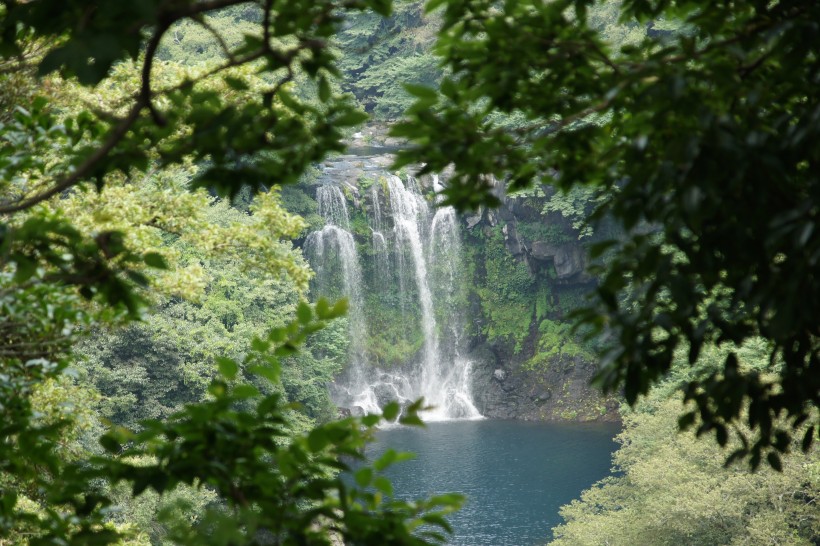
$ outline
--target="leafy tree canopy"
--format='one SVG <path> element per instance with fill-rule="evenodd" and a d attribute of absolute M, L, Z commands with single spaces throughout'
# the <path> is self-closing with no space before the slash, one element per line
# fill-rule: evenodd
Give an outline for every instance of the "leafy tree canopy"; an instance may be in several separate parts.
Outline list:
<path fill-rule="evenodd" d="M 380 471 L 406 457 L 391 451 L 376 462 L 353 468 L 379 419 L 398 420 L 399 404 L 388 405 L 383 413 L 312 426 L 285 397 L 293 393 L 306 399 L 312 414 L 328 413 L 316 385 L 334 371 L 334 329 L 317 338 L 312 352 L 297 354 L 304 341 L 344 313 L 345 305 L 299 303 L 311 274 L 289 241 L 305 224 L 284 210 L 272 185 L 294 182 L 309 165 L 341 147 L 342 130 L 364 120 L 351 99 L 334 93 L 335 59 L 328 43 L 347 14 L 368 8 L 387 16 L 389 1 L 222 0 L 26 1 L 0 1 L 0 104 L 9 107 L 0 118 L 0 537 L 30 544 L 146 544 L 115 513 L 118 504 L 134 512 L 146 511 L 160 497 L 163 540 L 180 544 L 385 544 L 440 544 L 451 527 L 443 517 L 459 505 L 461 497 L 448 495 L 417 501 L 398 501 Z M 170 355 L 181 358 L 214 358 L 218 374 L 209 370 L 169 407 L 151 408 L 153 419 L 111 428 L 89 447 L 80 437 L 102 428 L 97 415 L 86 415 L 97 394 L 90 386 L 71 383 L 78 331 L 145 316 L 148 305 L 159 300 L 173 307 L 155 326 L 184 314 L 203 319 L 210 327 L 253 337 L 245 346 L 231 338 L 199 355 Z M 258 292 L 242 305 L 228 294 L 232 282 L 248 269 L 264 277 L 261 288 L 282 282 L 286 307 L 248 328 L 244 319 L 258 312 Z M 182 44 L 207 57 L 183 67 L 168 60 Z M 247 197 L 248 191 L 258 193 L 246 211 L 230 209 L 212 196 Z M 280 365 L 295 359 L 308 359 L 318 378 Z M 404 409 L 400 422 L 419 425 L 420 403 Z M 201 263 L 222 264 L 222 278 L 213 279 Z M 213 25 L 216 14 L 237 23 Z M 85 371 L 93 375 L 99 366 L 92 360 Z M 352 482 L 338 473 L 351 469 Z"/>
<path fill-rule="evenodd" d="M 724 468 L 725 452 L 713 442 L 703 442 L 686 435 L 676 434 L 679 403 L 671 398 L 681 380 L 693 372 L 682 351 L 668 378 L 631 409 L 623 412 L 624 429 L 617 439 L 621 445 L 613 458 L 616 474 L 601 481 L 561 510 L 565 523 L 553 530 L 555 537 L 552 545 L 704 544 L 775 544 L 812 545 L 820 539 L 820 516 L 816 504 L 820 489 L 820 450 L 817 445 L 804 454 L 798 445 L 793 446 L 797 452 L 784 459 L 780 473 L 766 467 L 752 473 L 743 467 Z M 767 348 L 759 339 L 746 344 L 738 351 L 749 361 L 765 364 Z M 709 367 L 719 366 L 725 358 L 726 350 L 705 346 L 700 364 Z"/>
<path fill-rule="evenodd" d="M 613 10 L 613 3 L 573 0 L 540 1 L 528 0 L 432 0 L 427 9 L 442 9 L 444 21 L 436 49 L 449 73 L 438 90 L 410 87 L 417 100 L 394 135 L 410 138 L 415 147 L 401 154 L 400 165 L 423 160 L 429 173 L 454 165 L 456 171 L 445 192 L 449 202 L 465 209 L 498 203 L 493 179 L 502 179 L 511 191 L 539 183 L 556 184 L 568 191 L 579 186 L 596 188 L 607 196 L 591 219 L 615 218 L 624 226 L 625 238 L 592 246 L 593 256 L 604 256 L 596 305 L 580 315 L 580 320 L 610 341 L 597 380 L 606 390 L 622 389 L 632 405 L 669 371 L 676 349 L 687 349 L 689 362 L 696 363 L 705 344 L 736 346 L 757 335 L 770 342 L 770 377 L 750 368 L 730 350 L 722 366 L 692 379 L 685 387 L 685 398 L 696 406 L 679 420 L 682 427 L 697 425 L 699 434 L 714 432 L 720 445 L 726 445 L 732 428 L 743 441 L 731 457 L 747 457 L 755 468 L 765 455 L 772 466 L 780 467 L 778 453 L 789 449 L 792 430 L 809 420 L 803 443 L 808 449 L 819 425 L 810 410 L 820 404 L 820 360 L 816 311 L 820 305 L 820 234 L 818 230 L 820 107 L 816 88 L 820 72 L 820 42 L 816 39 L 820 10 L 817 1 L 798 0 L 710 3 L 682 0 L 623 0 L 618 12 L 624 43 L 611 43 L 612 28 L 600 25 L 600 12 Z M 736 424 L 745 419 L 752 435 Z"/>

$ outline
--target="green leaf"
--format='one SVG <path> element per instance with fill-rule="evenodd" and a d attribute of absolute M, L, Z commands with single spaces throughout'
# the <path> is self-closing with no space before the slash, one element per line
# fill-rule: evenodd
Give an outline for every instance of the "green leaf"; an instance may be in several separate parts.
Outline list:
<path fill-rule="evenodd" d="M 315 306 L 315 311 L 318 319 L 323 320 L 329 318 L 330 309 L 328 300 L 324 298 L 320 298 Z"/>
<path fill-rule="evenodd" d="M 393 496 L 394 492 L 393 486 L 389 479 L 383 476 L 377 476 L 373 481 L 373 486 L 387 496 Z"/>
<path fill-rule="evenodd" d="M 217 357 L 216 359 L 219 371 L 220 374 L 228 380 L 234 380 L 238 372 L 239 367 L 237 363 L 233 360 L 225 357 Z"/>
<path fill-rule="evenodd" d="M 678 422 L 678 426 L 681 431 L 687 430 L 695 423 L 696 419 L 696 412 L 689 412 L 679 417 Z"/>
<path fill-rule="evenodd" d="M 221 381 L 215 380 L 211 382 L 208 388 L 208 392 L 216 398 L 220 398 L 224 397 L 227 391 L 227 385 Z"/>
<path fill-rule="evenodd" d="M 433 513 L 429 513 L 421 516 L 421 520 L 428 524 L 437 526 L 442 528 L 448 532 L 452 532 L 452 529 L 449 523 L 441 514 Z"/>
<path fill-rule="evenodd" d="M 767 455 L 767 460 L 772 469 L 778 472 L 782 472 L 782 465 L 780 457 L 776 452 L 769 452 Z"/>
<path fill-rule="evenodd" d="M 235 386 L 232 393 L 235 398 L 240 399 L 247 399 L 254 398 L 260 395 L 259 390 L 255 386 L 246 384 Z"/>
<path fill-rule="evenodd" d="M 307 439 L 309 448 L 313 453 L 317 453 L 321 451 L 331 443 L 330 439 L 329 439 L 326 431 L 322 428 L 316 428 L 309 433 Z"/>
<path fill-rule="evenodd" d="M 309 324 L 312 319 L 312 311 L 310 306 L 305 302 L 303 301 L 298 304 L 297 309 L 297 317 L 299 322 L 303 324 Z"/>
<path fill-rule="evenodd" d="M 141 287 L 147 287 L 150 283 L 149 279 L 145 275 L 140 272 L 136 271 L 127 271 L 126 274 L 130 280 L 134 282 L 137 285 Z"/>
<path fill-rule="evenodd" d="M 12 490 L 6 490 L 0 498 L 0 506 L 2 506 L 2 512 L 9 514 L 12 513 L 17 503 L 18 497 L 18 493 Z"/>
<path fill-rule="evenodd" d="M 380 457 L 373 462 L 373 468 L 378 471 L 382 471 L 396 463 L 415 459 L 415 454 L 408 452 L 398 452 L 392 449 L 387 449 Z"/>
<path fill-rule="evenodd" d="M 812 445 L 814 438 L 814 427 L 809 427 L 804 436 L 801 443 L 801 448 L 804 453 L 807 453 L 810 449 Z"/>
<path fill-rule="evenodd" d="M 107 451 L 115 454 L 121 452 L 122 446 L 119 441 L 109 434 L 104 434 L 106 435 L 101 436 L 99 440 L 100 445 Z"/>
<path fill-rule="evenodd" d="M 416 97 L 423 99 L 431 99 L 436 100 L 438 97 L 438 93 L 433 89 L 425 86 L 414 84 L 409 83 L 405 83 L 403 86 L 407 92 Z"/>
<path fill-rule="evenodd" d="M 168 270 L 168 265 L 165 259 L 161 254 L 154 252 L 149 252 L 143 255 L 144 264 L 157 269 Z"/>
<path fill-rule="evenodd" d="M 295 97 L 288 92 L 280 89 L 276 97 L 286 106 L 295 112 L 302 112 L 304 108 L 303 104 L 298 101 Z"/>
<path fill-rule="evenodd" d="M 318 81 L 318 96 L 320 100 L 325 103 L 330 99 L 331 95 L 331 88 L 329 83 L 327 79 L 324 75 L 320 75 Z"/>
<path fill-rule="evenodd" d="M 390 0 L 369 0 L 368 3 L 371 9 L 376 13 L 380 15 L 385 18 L 390 16 L 392 12 L 393 2 Z"/>
<path fill-rule="evenodd" d="M 410 415 L 404 415 L 399 419 L 399 423 L 404 425 L 411 426 L 424 426 L 422 419 L 418 415 L 412 414 Z"/>
<path fill-rule="evenodd" d="M 255 336 L 251 343 L 251 348 L 255 351 L 263 353 L 268 351 L 270 348 L 270 343 Z"/>
<path fill-rule="evenodd" d="M 381 416 L 377 414 L 369 414 L 361 417 L 360 419 L 362 423 L 365 427 L 372 427 L 379 423 L 381 419 Z"/>
<path fill-rule="evenodd" d="M 399 415 L 401 411 L 401 408 L 398 402 L 392 401 L 386 405 L 383 409 L 383 416 L 386 421 L 394 421 Z"/>
<path fill-rule="evenodd" d="M 341 127 L 356 126 L 368 120 L 370 116 L 364 112 L 353 110 L 347 110 L 333 119 L 334 125 Z"/>
<path fill-rule="evenodd" d="M 252 365 L 247 368 L 248 373 L 262 377 L 268 380 L 272 383 L 278 383 L 280 376 L 280 370 L 278 365 L 271 365 L 267 366 L 261 365 Z"/>
<path fill-rule="evenodd" d="M 36 274 L 37 267 L 37 263 L 33 260 L 21 255 L 18 255 L 16 261 L 16 269 L 14 279 L 14 283 L 23 283 L 27 281 Z"/>
<path fill-rule="evenodd" d="M 243 80 L 235 77 L 227 76 L 224 79 L 225 83 L 231 88 L 238 91 L 245 91 L 249 89 L 248 84 Z"/>
<path fill-rule="evenodd" d="M 333 307 L 330 311 L 326 318 L 329 319 L 337 318 L 346 315 L 349 306 L 347 298 L 342 298 L 335 303 Z"/>
<path fill-rule="evenodd" d="M 718 443 L 721 447 L 725 446 L 728 440 L 728 435 L 726 427 L 719 424 L 715 426 L 716 439 Z"/>
<path fill-rule="evenodd" d="M 361 487 L 366 487 L 370 485 L 372 481 L 373 477 L 373 470 L 368 467 L 363 467 L 354 473 L 354 477 L 357 484 Z"/>

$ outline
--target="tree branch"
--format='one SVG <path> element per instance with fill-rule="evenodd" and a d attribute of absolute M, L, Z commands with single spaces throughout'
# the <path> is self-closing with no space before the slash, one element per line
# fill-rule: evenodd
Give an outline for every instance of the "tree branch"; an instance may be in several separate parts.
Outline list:
<path fill-rule="evenodd" d="M 266 0 L 263 17 L 263 47 L 268 50 L 270 50 L 270 20 L 273 0 Z"/>
<path fill-rule="evenodd" d="M 78 183 L 90 173 L 99 161 L 106 157 L 119 143 L 138 118 L 141 111 L 146 105 L 138 100 L 126 117 L 122 119 L 110 133 L 106 141 L 81 163 L 71 174 L 60 180 L 50 188 L 40 193 L 17 202 L 0 204 L 0 215 L 4 215 L 25 210 L 56 195 Z"/>
<path fill-rule="evenodd" d="M 52 197 L 82 181 L 122 140 L 138 119 L 143 109 L 148 109 L 153 120 L 159 126 L 165 126 L 167 121 L 154 105 L 152 98 L 156 94 L 151 85 L 151 74 L 156 53 L 163 37 L 169 28 L 182 19 L 191 18 L 210 29 L 200 16 L 208 12 L 249 2 L 245 0 L 207 0 L 194 3 L 178 9 L 169 9 L 159 14 L 156 29 L 147 42 L 145 56 L 141 71 L 141 88 L 127 116 L 118 122 L 102 145 L 90 155 L 70 174 L 55 182 L 53 186 L 30 197 L 10 202 L 0 203 L 0 216 L 25 210 Z M 270 22 L 273 0 L 266 0 L 263 32 L 266 39 L 261 49 L 237 59 L 231 54 L 224 41 L 218 33 L 214 33 L 229 56 L 227 63 L 200 76 L 197 80 L 203 80 L 227 69 L 245 64 L 267 56 L 273 57 L 287 67 L 289 75 L 284 80 L 289 81 L 293 76 L 293 70 L 290 65 L 298 53 L 307 46 L 301 44 L 291 51 L 284 53 L 273 49 L 270 44 Z M 163 89 L 158 94 L 165 94 L 182 88 L 191 83 L 187 81 L 180 84 Z"/>
<path fill-rule="evenodd" d="M 200 13 L 199 15 L 192 17 L 192 20 L 201 26 L 214 36 L 220 47 L 228 59 L 230 61 L 234 60 L 234 56 L 221 34 L 209 23 L 204 18 Z"/>
<path fill-rule="evenodd" d="M 167 120 L 162 115 L 154 106 L 152 101 L 151 80 L 151 74 L 154 58 L 160 42 L 165 33 L 175 20 L 171 19 L 161 22 L 156 31 L 148 42 L 142 68 L 140 97 L 136 100 L 143 102 L 148 109 L 154 121 L 158 126 L 163 127 L 167 124 Z"/>

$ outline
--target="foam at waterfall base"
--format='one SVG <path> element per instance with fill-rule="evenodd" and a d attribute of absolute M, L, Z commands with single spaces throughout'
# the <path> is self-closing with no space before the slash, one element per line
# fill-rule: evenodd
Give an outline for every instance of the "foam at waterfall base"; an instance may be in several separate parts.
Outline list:
<path fill-rule="evenodd" d="M 403 371 L 396 370 L 388 372 L 373 368 L 369 374 L 360 374 L 354 378 L 346 378 L 333 386 L 333 396 L 339 406 L 347 409 L 350 415 L 357 416 L 368 414 L 379 414 L 388 403 L 397 401 L 403 409 L 419 399 L 423 399 L 425 409 L 418 413 L 424 422 L 432 422 L 463 420 L 476 420 L 484 418 L 473 403 L 469 387 L 471 362 L 458 360 L 449 367 L 450 373 L 436 379 L 432 384 L 424 381 L 424 376 L 415 368 Z"/>

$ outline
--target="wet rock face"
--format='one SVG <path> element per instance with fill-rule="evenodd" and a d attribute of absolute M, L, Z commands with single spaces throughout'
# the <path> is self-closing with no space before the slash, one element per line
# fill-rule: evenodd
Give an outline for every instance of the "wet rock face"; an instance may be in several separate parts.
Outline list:
<path fill-rule="evenodd" d="M 618 403 L 613 397 L 603 397 L 598 390 L 590 386 L 589 382 L 596 370 L 595 365 L 578 358 L 558 358 L 545 370 L 533 371 L 525 369 L 520 361 L 498 356 L 484 343 L 478 347 L 467 357 L 473 360 L 473 394 L 478 408 L 485 417 L 507 419 L 566 421 L 616 420 Z"/>
<path fill-rule="evenodd" d="M 553 260 L 558 252 L 559 246 L 548 242 L 540 241 L 531 242 L 530 253 L 533 258 L 540 260 Z"/>
<path fill-rule="evenodd" d="M 508 222 L 503 226 L 502 231 L 504 237 L 506 250 L 513 256 L 517 258 L 523 255 L 525 247 L 518 235 L 514 222 Z"/>
<path fill-rule="evenodd" d="M 476 215 L 466 216 L 465 221 L 467 229 L 472 229 L 481 222 L 482 218 L 483 217 L 479 214 Z"/>
<path fill-rule="evenodd" d="M 559 353 L 532 369 L 527 366 L 538 350 L 539 318 L 533 317 L 528 338 L 520 347 L 497 339 L 489 344 L 480 333 L 491 327 L 482 322 L 475 325 L 476 338 L 472 342 L 473 351 L 469 357 L 473 362 L 473 395 L 478 408 L 485 417 L 509 419 L 572 421 L 617 420 L 617 401 L 611 397 L 604 397 L 589 383 L 597 371 L 595 363 L 580 357 L 565 357 Z M 500 224 L 506 252 L 515 259 L 526 264 L 536 282 L 550 283 L 547 289 L 550 299 L 546 305 L 552 306 L 550 320 L 565 322 L 564 310 L 558 308 L 561 299 L 566 290 L 583 290 L 595 280 L 585 272 L 588 264 L 586 250 L 577 239 L 577 233 L 564 221 L 551 217 L 545 219 L 538 204 L 516 199 L 506 199 L 498 209 L 486 210 L 464 217 L 464 229 L 478 237 L 488 237 Z M 541 222 L 564 234 L 552 241 L 535 238 L 527 239 L 522 233 L 539 233 L 531 227 Z M 477 301 L 470 311 L 473 316 L 482 316 L 481 303 Z M 548 280 L 539 272 L 549 270 Z M 529 231 L 518 228 L 529 225 Z"/>
<path fill-rule="evenodd" d="M 569 247 L 562 247 L 555 256 L 554 260 L 557 277 L 560 279 L 567 279 L 577 275 L 582 275 L 586 268 L 586 254 L 585 250 L 577 246 L 571 246 Z"/>
<path fill-rule="evenodd" d="M 496 209 L 479 210 L 476 214 L 470 214 L 463 217 L 463 225 L 468 231 L 482 230 L 485 236 L 489 236 L 493 227 L 501 224 L 506 249 L 510 255 L 533 266 L 532 260 L 543 265 L 554 268 L 557 282 L 564 285 L 587 284 L 594 280 L 585 272 L 588 264 L 586 249 L 577 238 L 577 234 L 567 226 L 562 226 L 569 231 L 570 242 L 559 243 L 543 240 L 529 240 L 519 232 L 519 224 L 523 222 L 531 224 L 545 221 L 549 224 L 556 219 L 542 217 L 539 208 L 518 199 L 501 196 L 502 204 Z M 556 221 L 555 225 L 559 226 L 566 221 Z"/>
<path fill-rule="evenodd" d="M 571 281 L 581 283 L 589 282 L 592 278 L 586 274 L 587 260 L 586 250 L 578 244 L 555 244 L 543 241 L 533 241 L 530 246 L 530 256 L 536 260 L 545 261 L 551 261 L 554 265 L 557 280 L 564 282 Z"/>

